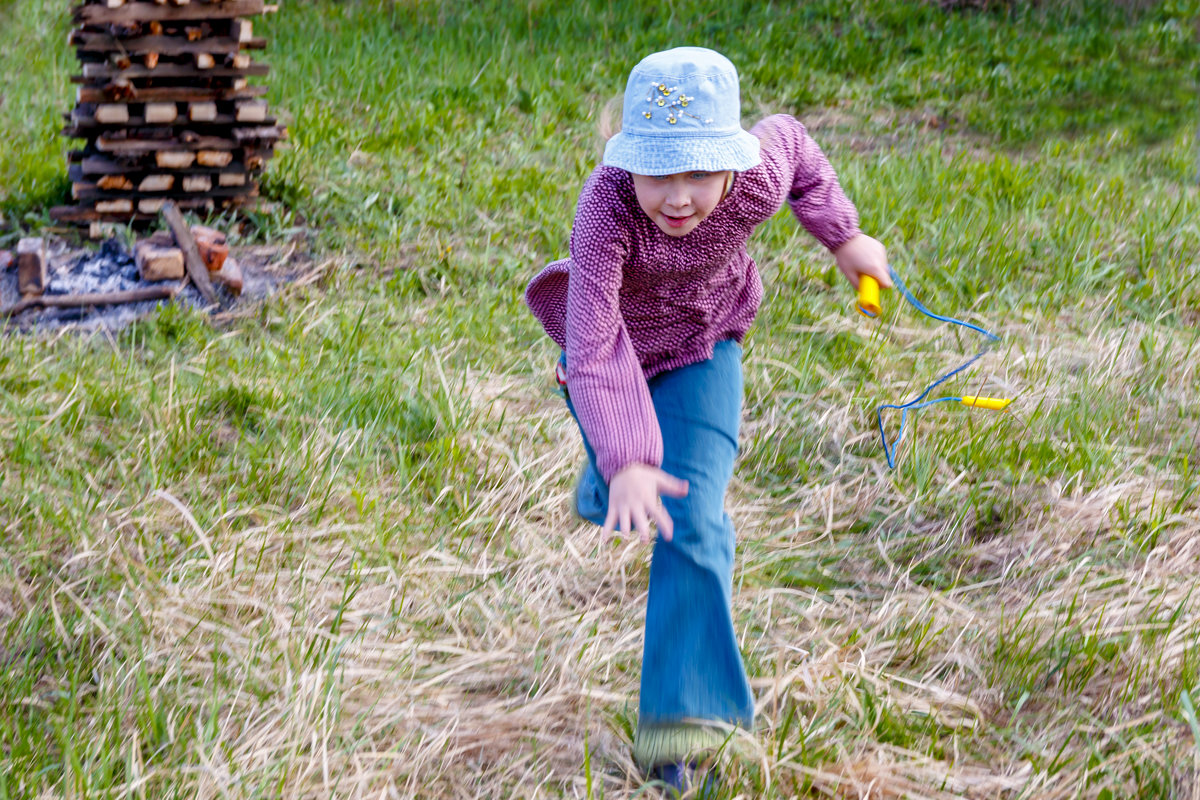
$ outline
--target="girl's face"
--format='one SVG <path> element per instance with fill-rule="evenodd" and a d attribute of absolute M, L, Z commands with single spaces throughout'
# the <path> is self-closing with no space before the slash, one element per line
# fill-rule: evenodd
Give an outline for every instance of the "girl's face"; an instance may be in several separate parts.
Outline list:
<path fill-rule="evenodd" d="M 711 172 L 694 171 L 661 176 L 632 175 L 634 188 L 641 209 L 669 236 L 682 237 L 694 230 L 714 209 L 727 192 L 732 176 L 731 171 Z"/>

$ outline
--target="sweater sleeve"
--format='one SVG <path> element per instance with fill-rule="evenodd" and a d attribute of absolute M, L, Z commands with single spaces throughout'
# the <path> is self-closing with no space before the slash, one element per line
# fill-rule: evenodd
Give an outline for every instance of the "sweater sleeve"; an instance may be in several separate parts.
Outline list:
<path fill-rule="evenodd" d="M 835 250 L 860 232 L 857 210 L 843 192 L 835 172 L 818 145 L 808 134 L 804 126 L 792 116 L 782 114 L 769 117 L 756 124 L 751 132 L 760 138 L 762 158 L 788 185 L 786 201 L 801 224 L 830 251 Z"/>
<path fill-rule="evenodd" d="M 581 194 L 570 244 L 571 260 L 567 293 L 566 324 L 567 388 L 581 427 L 596 455 L 598 469 L 607 483 L 623 467 L 634 462 L 661 466 L 663 447 L 661 433 L 651 400 L 648 385 L 618 306 L 624 270 L 630 247 L 628 208 L 621 204 L 613 188 L 593 174 Z"/>

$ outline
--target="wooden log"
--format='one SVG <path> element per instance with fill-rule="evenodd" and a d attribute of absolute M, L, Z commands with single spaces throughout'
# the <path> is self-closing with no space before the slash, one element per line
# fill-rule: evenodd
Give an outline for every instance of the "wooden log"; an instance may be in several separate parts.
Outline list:
<path fill-rule="evenodd" d="M 156 164 L 160 167 L 174 169 L 181 169 L 189 167 L 195 162 L 195 153 L 188 151 L 166 150 L 155 152 L 155 158 Z"/>
<path fill-rule="evenodd" d="M 182 249 L 177 247 L 163 246 L 143 239 L 135 245 L 135 262 L 143 281 L 181 280 L 186 274 Z M 160 201 L 159 211 L 165 201 Z"/>
<path fill-rule="evenodd" d="M 166 174 L 156 174 L 152 175 L 148 175 L 142 179 L 138 187 L 138 191 L 143 192 L 163 192 L 170 191 L 173 187 L 176 179 L 174 175 Z"/>
<path fill-rule="evenodd" d="M 211 121 L 217 119 L 217 103 L 209 101 L 202 102 L 193 102 L 188 105 L 188 118 L 193 121 L 199 122 Z"/>
<path fill-rule="evenodd" d="M 220 19 L 260 15 L 263 11 L 264 5 L 263 0 L 231 0 L 217 4 L 168 6 L 164 5 L 151 5 L 139 1 L 125 6 L 123 0 L 115 6 L 88 4 L 76 6 L 72 11 L 74 20 L 77 24 L 98 25 L 124 21 L 182 21 L 202 19 Z"/>
<path fill-rule="evenodd" d="M 238 122 L 259 123 L 264 122 L 267 118 L 268 103 L 264 100 L 253 100 L 251 101 L 241 101 L 236 104 L 236 108 L 235 117 Z"/>
<path fill-rule="evenodd" d="M 176 104 L 172 102 L 159 102 L 153 102 L 145 104 L 144 117 L 146 124 L 161 124 L 173 122 L 178 118 L 178 108 Z"/>
<path fill-rule="evenodd" d="M 81 52 L 111 53 L 119 52 L 137 56 L 148 52 L 158 52 L 165 55 L 178 55 L 186 53 L 206 53 L 223 55 L 243 50 L 265 49 L 266 39 L 255 38 L 242 42 L 230 37 L 212 37 L 194 42 L 187 42 L 179 37 L 150 35 L 126 39 L 118 39 L 106 33 L 75 30 L 70 34 L 69 43 Z"/>
<path fill-rule="evenodd" d="M 110 175 L 127 175 L 135 181 L 152 174 L 158 174 L 159 169 L 153 158 L 132 160 L 115 159 L 100 155 L 89 154 L 82 158 L 73 159 L 73 163 L 68 167 L 68 178 L 74 181 L 84 180 L 86 176 L 94 179 L 99 176 Z M 244 173 L 248 170 L 245 164 L 231 160 L 224 164 L 227 158 L 232 159 L 234 154 L 230 151 L 197 151 L 191 167 L 192 172 L 209 174 L 226 173 Z M 211 156 L 223 156 L 206 164 L 201 162 L 199 157 L 207 152 L 206 160 Z"/>
<path fill-rule="evenodd" d="M 183 177 L 182 187 L 185 192 L 206 192 L 212 190 L 212 180 L 210 176 L 206 175 L 188 175 Z"/>
<path fill-rule="evenodd" d="M 167 201 L 162 208 L 162 214 L 176 241 L 183 251 L 187 274 L 208 303 L 218 303 L 212 286 L 208 271 L 197 250 L 196 243 L 175 202 Z"/>
<path fill-rule="evenodd" d="M 101 213 L 89 206 L 55 206 L 50 209 L 50 217 L 59 222 L 74 223 L 108 222 L 122 224 L 148 222 L 158 218 L 154 215 L 134 213 Z M 260 206 L 260 202 L 254 192 L 227 198 L 215 198 L 204 195 L 198 195 L 191 197 L 178 197 L 173 200 L 178 208 L 205 212 L 212 211 L 219 201 L 223 207 L 235 206 L 252 208 Z"/>
<path fill-rule="evenodd" d="M 216 136 L 185 135 L 187 131 L 173 138 L 147 139 L 126 139 L 101 135 L 96 138 L 95 143 L 98 150 L 116 155 L 128 155 L 143 154 L 165 150 L 172 151 L 191 151 L 193 161 L 195 151 L 204 150 L 234 150 L 240 147 L 250 146 L 254 147 L 275 142 L 284 135 L 284 131 L 275 127 L 263 128 L 235 128 L 230 131 L 233 135 L 233 140 Z"/>
<path fill-rule="evenodd" d="M 105 155 L 83 151 L 76 150 L 68 152 L 70 180 L 82 180 L 85 176 L 96 176 L 110 174 L 129 174 L 130 176 L 156 173 L 161 169 L 157 163 L 154 153 L 138 155 L 132 158 L 127 158 L 117 155 Z M 214 173 L 219 172 L 253 172 L 251 166 L 241 161 L 234 161 L 222 168 L 199 165 L 196 159 L 197 153 L 192 153 L 192 163 L 176 169 L 190 169 L 194 172 Z M 242 153 L 243 158 L 261 154 L 253 150 L 247 150 Z"/>
<path fill-rule="evenodd" d="M 155 52 L 147 52 L 143 58 L 144 66 L 149 70 L 154 70 L 157 66 L 160 58 L 159 53 Z"/>
<path fill-rule="evenodd" d="M 231 24 L 231 36 L 241 43 L 248 42 L 253 39 L 253 26 L 251 21 L 243 19 L 236 19 Z M 248 15 L 239 15 L 242 16 L 250 16 Z"/>
<path fill-rule="evenodd" d="M 251 56 L 247 53 L 237 53 L 227 55 L 225 59 L 225 67 L 239 70 L 251 67 Z"/>
<path fill-rule="evenodd" d="M 121 124 L 128 123 L 129 119 L 129 112 L 128 105 L 121 103 L 107 103 L 96 106 L 95 117 L 96 122 L 103 124 Z"/>
<path fill-rule="evenodd" d="M 235 140 L 240 144 L 249 141 L 273 141 L 286 138 L 286 128 L 282 128 L 277 126 L 260 126 L 262 127 L 235 128 L 231 131 Z"/>
<path fill-rule="evenodd" d="M 230 164 L 233 159 L 233 152 L 226 150 L 201 150 L 196 153 L 196 162 L 202 166 L 211 167 L 224 167 Z"/>
<path fill-rule="evenodd" d="M 254 98 L 264 96 L 268 89 L 264 86 L 247 86 L 239 88 L 158 87 L 146 88 L 134 88 L 130 85 L 131 99 L 147 102 L 154 101 L 171 101 L 180 102 L 203 101 L 222 101 Z M 97 103 L 110 102 L 111 98 L 101 89 L 85 86 L 78 89 L 76 102 L 87 103 Z"/>
<path fill-rule="evenodd" d="M 218 185 L 222 187 L 233 187 L 244 186 L 247 182 L 247 175 L 244 173 L 220 173 L 218 176 Z"/>
<path fill-rule="evenodd" d="M 139 189 L 121 193 L 107 192 L 98 189 L 95 184 L 85 183 L 76 184 L 72 189 L 81 207 L 87 207 L 88 204 L 116 200 L 127 200 L 134 205 L 144 199 L 167 199 L 173 197 L 181 202 L 186 199 L 204 199 L 214 201 L 222 201 L 235 200 L 240 197 L 257 196 L 257 188 L 253 186 L 222 187 L 214 186 L 207 190 L 198 190 L 184 193 L 182 180 L 189 178 L 212 185 L 214 181 L 213 175 L 200 175 L 196 176 L 180 176 L 172 193 L 143 193 Z M 199 183 L 197 188 L 202 189 L 205 183 Z"/>
<path fill-rule="evenodd" d="M 123 175 L 107 175 L 102 177 L 96 182 L 99 189 L 107 191 L 128 191 L 133 189 L 133 183 L 129 178 Z"/>
<path fill-rule="evenodd" d="M 24 298 L 12 306 L 0 309 L 0 317 L 10 317 L 34 307 L 68 307 L 116 305 L 155 299 L 173 298 L 180 287 L 174 286 L 142 287 L 117 292 L 76 295 L 43 295 Z"/>
<path fill-rule="evenodd" d="M 143 198 L 138 201 L 138 211 L 142 214 L 158 214 L 167 200 L 164 198 Z"/>
<path fill-rule="evenodd" d="M 215 65 L 215 57 L 210 53 L 202 52 L 194 53 L 194 57 L 196 68 L 200 70 L 207 70 L 212 69 Z"/>
<path fill-rule="evenodd" d="M 21 294 L 30 294 L 39 295 L 43 293 L 47 284 L 47 259 L 44 239 L 38 237 L 19 239 L 16 250 L 16 257 L 18 268 L 18 289 Z"/>
<path fill-rule="evenodd" d="M 131 199 L 123 198 L 116 199 L 97 201 L 94 206 L 95 210 L 99 213 L 123 214 L 133 212 L 133 203 Z"/>
<path fill-rule="evenodd" d="M 117 69 L 106 63 L 83 64 L 82 75 L 71 79 L 77 83 L 117 77 L 132 79 L 152 77 L 157 78 L 191 78 L 196 76 L 194 67 L 190 65 L 164 63 L 160 61 L 154 68 L 138 65 L 131 65 L 125 69 Z M 227 61 L 240 58 L 244 66 L 232 66 L 216 67 L 205 72 L 204 77 L 222 78 L 251 76 L 260 77 L 269 74 L 269 65 L 252 63 L 249 54 L 241 53 L 226 56 Z"/>

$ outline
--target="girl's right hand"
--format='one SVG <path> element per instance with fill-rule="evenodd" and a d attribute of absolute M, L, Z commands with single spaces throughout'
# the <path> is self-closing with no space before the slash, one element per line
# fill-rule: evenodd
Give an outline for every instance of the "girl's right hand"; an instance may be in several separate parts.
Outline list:
<path fill-rule="evenodd" d="M 623 534 L 629 534 L 634 528 L 638 531 L 643 544 L 650 542 L 650 520 L 653 519 L 665 541 L 671 541 L 673 533 L 673 522 L 661 503 L 660 496 L 683 497 L 688 494 L 688 483 L 650 465 L 634 463 L 621 469 L 610 481 L 608 510 L 601 534 L 606 537 L 618 530 Z"/>

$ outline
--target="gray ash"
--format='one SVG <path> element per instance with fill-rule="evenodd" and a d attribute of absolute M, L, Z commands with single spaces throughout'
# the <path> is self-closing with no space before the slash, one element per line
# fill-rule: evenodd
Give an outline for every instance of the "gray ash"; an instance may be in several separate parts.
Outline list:
<path fill-rule="evenodd" d="M 49 276 L 46 295 L 71 295 L 116 292 L 151 285 L 141 280 L 134 258 L 117 238 L 110 238 L 102 243 L 98 252 L 85 253 L 53 270 Z"/>

